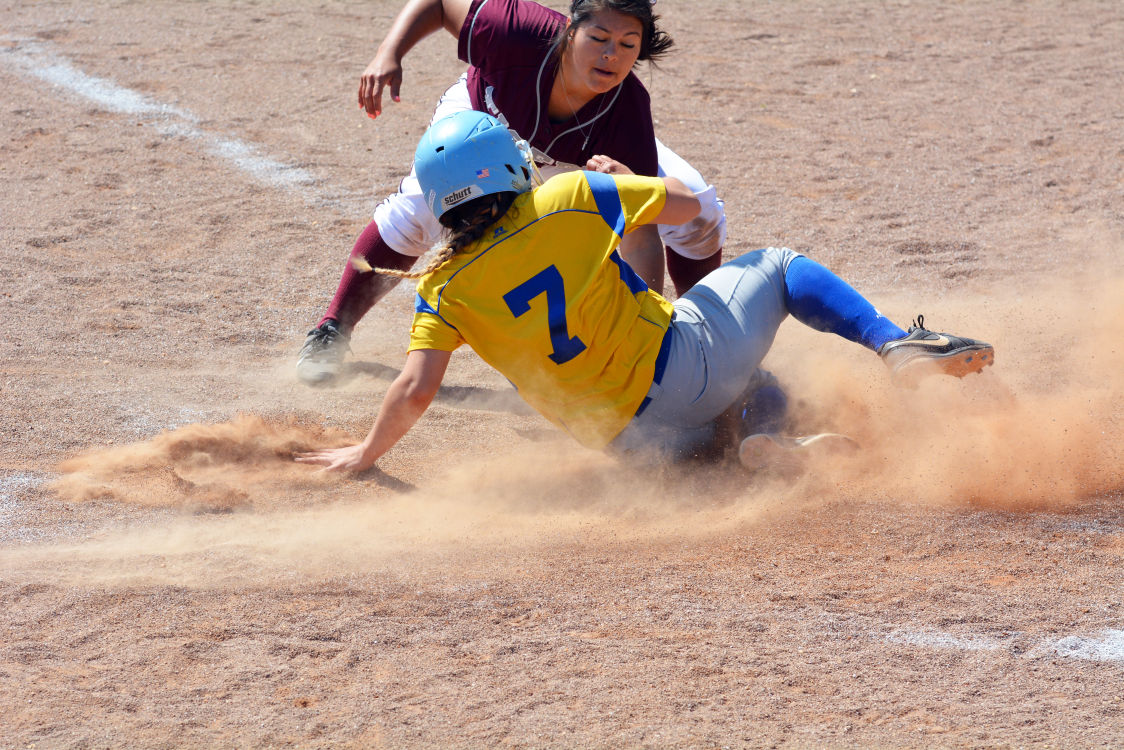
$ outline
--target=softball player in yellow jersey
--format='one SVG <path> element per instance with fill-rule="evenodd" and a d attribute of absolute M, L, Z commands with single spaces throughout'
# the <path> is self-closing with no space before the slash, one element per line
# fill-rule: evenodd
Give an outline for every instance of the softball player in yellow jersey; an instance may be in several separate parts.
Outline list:
<path fill-rule="evenodd" d="M 588 447 L 672 459 L 685 457 L 712 438 L 715 419 L 746 395 L 781 323 L 789 314 L 818 329 L 836 333 L 878 351 L 898 379 L 910 379 L 931 370 L 961 376 L 992 363 L 992 347 L 980 341 L 931 332 L 917 326 L 906 332 L 881 315 L 862 296 L 824 267 L 786 248 L 750 252 L 718 268 L 673 304 L 651 290 L 620 257 L 617 248 L 623 236 L 640 225 L 688 222 L 700 206 L 692 191 L 677 179 L 633 176 L 613 159 L 600 158 L 599 171 L 570 172 L 535 187 L 529 147 L 514 142 L 504 126 L 486 113 L 460 112 L 433 125 L 420 141 L 414 162 L 428 205 L 452 236 L 425 270 L 404 276 L 420 276 L 407 360 L 402 372 L 389 389 L 372 430 L 359 445 L 302 454 L 296 460 L 339 470 L 366 470 L 410 429 L 436 395 L 453 350 L 466 343 L 507 378 L 531 406 Z M 776 440 L 780 437 L 755 435 L 746 440 Z"/>
<path fill-rule="evenodd" d="M 632 176 L 615 179 L 599 173 L 571 172 L 552 179 L 538 189 L 520 196 L 481 241 L 421 279 L 409 351 L 433 349 L 451 352 L 465 342 L 484 360 L 508 377 L 526 402 L 584 444 L 597 448 L 605 446 L 630 421 L 652 384 L 658 352 L 672 317 L 672 305 L 651 291 L 621 259 L 615 246 L 626 228 L 649 223 L 664 209 L 666 193 L 661 179 Z"/>

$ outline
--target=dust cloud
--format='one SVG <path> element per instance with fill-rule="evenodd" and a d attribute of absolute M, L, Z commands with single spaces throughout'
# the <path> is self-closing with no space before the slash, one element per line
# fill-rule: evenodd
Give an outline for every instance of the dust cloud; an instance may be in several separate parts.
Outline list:
<path fill-rule="evenodd" d="M 927 314 L 927 327 L 984 339 L 996 346 L 996 365 L 963 379 L 929 378 L 914 391 L 888 387 L 877 360 L 861 352 L 822 347 L 818 334 L 801 334 L 798 344 L 779 351 L 777 371 L 796 374 L 788 382 L 823 415 L 830 415 L 829 426 L 860 439 L 864 451 L 839 481 L 849 492 L 904 501 L 1013 510 L 1059 510 L 1124 488 L 1124 411 L 1120 406 L 1124 388 L 1124 352 L 1117 329 L 1124 318 L 1124 277 L 1021 289 L 1018 295 L 999 293 L 986 299 L 946 298 L 928 304 L 940 314 Z M 917 303 L 895 303 L 894 309 L 909 309 Z"/>
<path fill-rule="evenodd" d="M 193 424 L 164 432 L 145 442 L 85 452 L 58 465 L 63 475 L 51 487 L 63 499 L 75 502 L 104 498 L 147 506 L 175 506 L 201 511 L 226 511 L 243 506 L 274 505 L 278 492 L 317 482 L 291 460 L 295 453 L 315 446 L 344 445 L 351 440 L 345 433 L 291 420 L 271 423 L 257 416 L 241 415 L 229 422 L 218 424 Z"/>
<path fill-rule="evenodd" d="M 558 438 L 542 442 L 514 441 L 506 452 L 437 465 L 413 487 L 385 475 L 355 479 L 321 474 L 290 459 L 297 450 L 349 442 L 349 435 L 313 424 L 242 416 L 226 424 L 184 426 L 142 443 L 89 452 L 64 462 L 54 490 L 64 501 L 108 501 L 187 510 L 163 524 L 120 531 L 74 545 L 21 548 L 0 552 L 2 566 L 29 576 L 71 577 L 111 584 L 162 581 L 203 587 L 365 574 L 397 575 L 455 568 L 462 577 L 540 546 L 680 543 L 843 498 L 1020 511 L 1065 509 L 1124 488 L 1121 454 L 1124 432 L 1120 403 L 1124 357 L 1117 328 L 1124 315 L 1124 277 L 1103 278 L 982 297 L 945 297 L 924 302 L 929 327 L 987 339 L 996 347 L 996 365 L 966 379 L 930 378 L 914 391 L 891 387 L 879 359 L 852 345 L 787 322 L 765 365 L 777 373 L 790 392 L 802 428 L 843 431 L 859 439 L 864 449 L 856 456 L 816 466 L 799 481 L 753 480 L 736 468 L 634 469 Z M 881 307 L 896 320 L 917 301 L 891 299 Z"/>
<path fill-rule="evenodd" d="M 78 543 L 0 550 L 0 565 L 26 579 L 114 586 L 164 584 L 204 588 L 270 586 L 356 576 L 469 578 L 499 569 L 508 571 L 536 548 L 608 548 L 641 540 L 650 544 L 685 540 L 737 519 L 743 523 L 764 511 L 762 507 L 733 508 L 728 501 L 731 484 L 721 479 L 687 480 L 668 487 L 663 477 L 623 467 L 607 457 L 566 443 L 517 445 L 505 454 L 434 470 L 425 487 L 318 474 L 314 467 L 285 462 L 284 454 L 308 445 L 338 442 L 333 434 L 245 417 L 228 424 L 190 426 L 166 433 L 146 443 L 85 455 L 64 464 L 68 472 L 55 487 L 65 499 L 160 503 L 194 512 Z M 201 511 L 194 487 L 204 487 L 222 501 Z M 228 508 L 224 499 L 236 495 L 244 501 Z M 169 474 L 191 478 L 168 481 Z"/>

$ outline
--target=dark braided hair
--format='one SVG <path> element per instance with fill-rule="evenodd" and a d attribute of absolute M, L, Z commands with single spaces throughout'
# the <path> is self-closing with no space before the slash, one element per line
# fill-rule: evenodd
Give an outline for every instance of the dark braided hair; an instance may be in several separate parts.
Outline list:
<path fill-rule="evenodd" d="M 559 30 L 552 43 L 552 51 L 560 57 L 569 43 L 571 33 L 589 21 L 595 13 L 605 10 L 615 11 L 636 18 L 641 22 L 643 30 L 638 61 L 657 61 L 667 53 L 674 43 L 672 36 L 656 27 L 660 17 L 653 12 L 653 3 L 649 0 L 571 0 L 570 25 Z"/>
<path fill-rule="evenodd" d="M 459 253 L 484 236 L 488 229 L 505 215 L 519 193 L 512 191 L 505 191 L 475 198 L 449 210 L 440 217 L 439 221 L 449 232 L 448 241 L 438 250 L 437 254 L 424 269 L 411 271 L 381 268 L 374 268 L 374 272 L 400 278 L 419 278 L 437 270 Z"/>

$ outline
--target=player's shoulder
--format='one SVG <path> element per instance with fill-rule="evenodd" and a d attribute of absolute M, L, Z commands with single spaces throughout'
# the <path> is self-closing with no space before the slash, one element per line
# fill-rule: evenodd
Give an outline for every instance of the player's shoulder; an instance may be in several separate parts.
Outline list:
<path fill-rule="evenodd" d="M 552 176 L 534 190 L 534 202 L 540 213 L 565 207 L 582 208 L 590 201 L 591 189 L 586 172 L 577 169 Z"/>
<path fill-rule="evenodd" d="M 439 268 L 434 271 L 428 273 L 417 279 L 416 288 L 415 312 L 429 311 L 421 308 L 423 302 L 430 307 L 434 306 L 438 303 L 440 287 L 448 280 L 448 276 L 442 273 L 443 268 Z"/>
<path fill-rule="evenodd" d="M 475 0 L 470 7 L 463 29 L 472 32 L 485 31 L 502 36 L 504 47 L 529 45 L 538 48 L 551 41 L 559 28 L 565 24 L 565 15 L 532 0 Z M 500 49 L 491 53 L 504 51 Z"/>
<path fill-rule="evenodd" d="M 534 0 L 486 0 L 490 2 L 502 2 L 505 6 L 504 12 L 515 22 L 534 27 L 556 28 L 560 24 L 565 23 L 566 17 L 562 13 Z"/>
<path fill-rule="evenodd" d="M 572 169 L 552 176 L 543 183 L 538 189 L 559 190 L 570 190 L 583 185 L 587 183 L 585 172 L 579 169 Z"/>
<path fill-rule="evenodd" d="M 443 289 L 462 269 L 465 265 L 475 254 L 475 245 L 455 253 L 447 260 L 435 269 L 425 274 L 418 279 L 416 289 L 417 295 L 435 305 L 440 300 Z"/>
<path fill-rule="evenodd" d="M 541 210 L 550 203 L 562 204 L 579 209 L 599 206 L 607 199 L 612 202 L 618 194 L 646 192 L 662 187 L 663 181 L 657 177 L 631 174 L 613 175 L 587 170 L 575 170 L 553 176 L 541 186 L 535 190 L 536 204 Z"/>

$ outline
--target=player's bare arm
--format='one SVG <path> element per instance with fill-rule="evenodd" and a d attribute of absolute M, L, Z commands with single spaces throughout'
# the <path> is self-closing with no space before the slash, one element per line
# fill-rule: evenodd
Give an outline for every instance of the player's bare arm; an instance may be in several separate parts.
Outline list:
<path fill-rule="evenodd" d="M 676 178 L 672 177 L 663 177 L 666 190 L 666 200 L 663 208 L 651 223 L 656 224 L 682 224 L 695 218 L 699 213 L 701 206 L 700 201 L 688 186 Z"/>
<path fill-rule="evenodd" d="M 400 101 L 400 89 L 403 77 L 402 59 L 419 41 L 443 27 L 455 37 L 459 36 L 470 5 L 470 0 L 410 0 L 399 13 L 373 59 L 362 74 L 358 95 L 359 107 L 365 109 L 369 117 L 376 118 L 382 112 L 382 95 L 385 87 L 389 86 L 392 101 Z"/>
<path fill-rule="evenodd" d="M 645 282 L 649 288 L 659 292 L 663 289 L 665 268 L 664 247 L 657 225 L 645 225 L 637 228 L 622 238 L 619 248 L 622 257 L 629 265 Z"/>
<path fill-rule="evenodd" d="M 343 471 L 358 472 L 369 468 L 403 436 L 408 432 L 432 402 L 441 384 L 452 353 L 436 350 L 415 350 L 408 353 L 403 370 L 391 385 L 385 396 L 374 425 L 362 443 L 335 449 L 327 449 L 299 454 L 295 460 L 302 463 L 319 464 L 327 471 Z"/>

